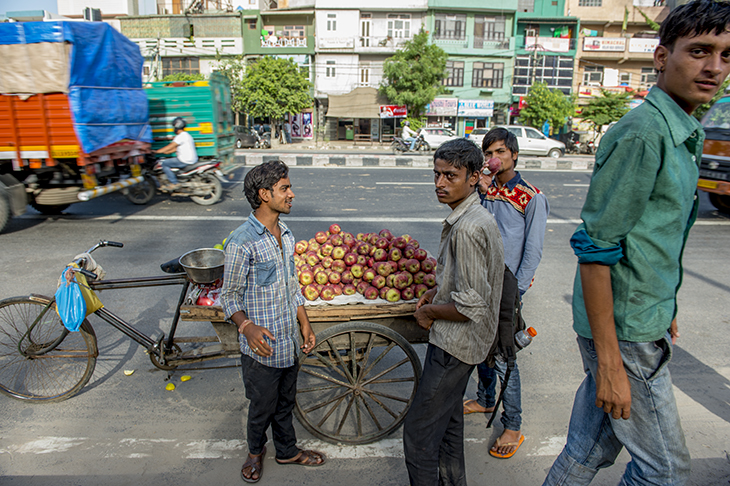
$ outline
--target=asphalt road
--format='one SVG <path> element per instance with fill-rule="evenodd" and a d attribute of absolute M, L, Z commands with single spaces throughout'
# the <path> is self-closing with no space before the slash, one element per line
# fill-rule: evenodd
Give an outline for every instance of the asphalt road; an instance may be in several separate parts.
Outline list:
<path fill-rule="evenodd" d="M 164 485 L 240 484 L 239 470 L 246 454 L 245 427 L 247 405 L 238 367 L 186 372 L 193 379 L 181 383 L 179 371 L 169 374 L 153 367 L 143 349 L 92 315 L 101 353 L 92 380 L 75 398 L 56 404 L 33 404 L 0 397 L 0 485 L 127 485 L 145 483 Z M 567 241 L 576 226 L 591 174 L 586 171 L 526 171 L 522 174 L 547 194 L 551 208 L 543 258 L 534 286 L 525 296 L 525 318 L 539 333 L 533 344 L 519 355 L 522 381 L 525 443 L 512 460 L 497 460 L 486 452 L 501 430 L 499 423 L 487 431 L 485 418 L 469 414 L 465 421 L 465 448 L 469 484 L 539 485 L 565 441 L 572 399 L 583 374 L 571 324 L 570 301 L 576 262 Z M 119 193 L 75 205 L 56 218 L 33 213 L 12 220 L 0 239 L 0 298 L 35 293 L 52 294 L 64 263 L 100 239 L 123 241 L 126 247 L 100 249 L 95 256 L 110 278 L 160 274 L 159 264 L 192 249 L 217 244 L 247 216 L 250 210 L 241 192 L 242 170 L 234 173 L 223 200 L 212 207 L 200 207 L 188 200 L 158 196 L 147 206 L 132 206 Z M 702 193 L 700 219 L 692 231 L 685 254 L 685 281 L 679 296 L 680 339 L 671 364 L 677 400 L 693 462 L 692 486 L 727 484 L 730 479 L 730 375 L 728 294 L 730 282 L 725 255 L 730 233 L 730 219 L 716 213 Z M 298 167 L 290 171 L 296 197 L 292 213 L 285 219 L 298 239 L 307 238 L 335 221 L 350 232 L 368 232 L 388 228 L 397 234 L 410 234 L 432 253 L 436 253 L 442 220 L 450 211 L 435 200 L 430 169 Z M 295 421 L 300 444 L 324 450 L 331 458 L 322 468 L 303 469 L 276 465 L 270 446 L 261 484 L 284 485 L 407 485 L 400 429 L 383 441 L 365 446 L 342 446 L 320 442 Z M 152 336 L 167 329 L 177 298 L 176 289 L 104 291 L 100 296 L 105 305 Z M 594 485 L 616 485 L 629 456 L 622 452 L 615 466 L 599 473 Z M 187 324 L 182 330 L 193 335 L 209 335 L 209 325 Z M 473 398 L 477 382 L 473 378 L 466 393 Z M 178 386 L 174 392 L 164 390 L 169 381 Z M 425 346 L 417 345 L 421 357 Z"/>

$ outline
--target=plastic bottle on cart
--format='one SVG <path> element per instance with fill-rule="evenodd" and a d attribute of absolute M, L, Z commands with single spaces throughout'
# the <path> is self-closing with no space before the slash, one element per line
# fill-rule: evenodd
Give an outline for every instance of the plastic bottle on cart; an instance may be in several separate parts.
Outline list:
<path fill-rule="evenodd" d="M 537 334 L 536 330 L 532 327 L 528 327 L 528 328 L 514 335 L 515 343 L 517 344 L 518 348 L 522 349 L 526 347 L 531 343 L 533 339 Z"/>

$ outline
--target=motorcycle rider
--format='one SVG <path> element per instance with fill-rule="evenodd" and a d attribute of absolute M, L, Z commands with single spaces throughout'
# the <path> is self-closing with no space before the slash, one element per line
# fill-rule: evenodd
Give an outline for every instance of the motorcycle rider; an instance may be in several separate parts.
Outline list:
<path fill-rule="evenodd" d="M 417 133 L 410 128 L 410 122 L 405 120 L 402 132 L 402 136 L 405 142 L 409 142 L 410 146 L 409 150 L 413 151 L 415 148 L 417 138 Z"/>
<path fill-rule="evenodd" d="M 171 168 L 183 168 L 198 161 L 198 157 L 193 138 L 188 132 L 184 130 L 187 124 L 185 120 L 181 117 L 176 117 L 172 123 L 175 134 L 175 136 L 169 144 L 162 148 L 154 151 L 157 154 L 169 154 L 175 152 L 177 156 L 168 158 L 161 163 L 162 169 L 170 183 L 161 187 L 161 189 L 170 190 L 178 189 L 181 185 Z"/>

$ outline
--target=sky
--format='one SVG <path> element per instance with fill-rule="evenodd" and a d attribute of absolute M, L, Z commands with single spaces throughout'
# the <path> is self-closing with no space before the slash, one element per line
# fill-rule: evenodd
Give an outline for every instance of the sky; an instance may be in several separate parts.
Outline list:
<path fill-rule="evenodd" d="M 24 0 L 20 2 L 17 0 L 0 0 L 0 14 L 4 14 L 8 11 L 31 10 L 46 10 L 53 13 L 57 13 L 57 4 L 56 0 Z"/>

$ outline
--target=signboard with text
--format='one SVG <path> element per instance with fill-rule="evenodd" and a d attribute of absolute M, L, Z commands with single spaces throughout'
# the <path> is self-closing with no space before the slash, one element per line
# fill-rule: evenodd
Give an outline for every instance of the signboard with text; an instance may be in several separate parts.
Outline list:
<path fill-rule="evenodd" d="M 629 42 L 629 52 L 636 53 L 653 53 L 660 42 L 658 38 L 632 38 Z"/>
<path fill-rule="evenodd" d="M 407 117 L 407 107 L 404 105 L 400 106 L 392 105 L 380 105 L 380 118 L 392 118 Z"/>
<path fill-rule="evenodd" d="M 624 52 L 626 45 L 626 38 L 600 37 L 584 37 L 583 48 L 584 51 L 603 51 Z"/>
<path fill-rule="evenodd" d="M 458 98 L 437 98 L 425 107 L 425 116 L 456 116 L 458 109 Z"/>
<path fill-rule="evenodd" d="M 460 99 L 458 103 L 458 117 L 489 117 L 493 116 L 494 105 L 494 101 L 484 99 L 470 100 Z"/>

